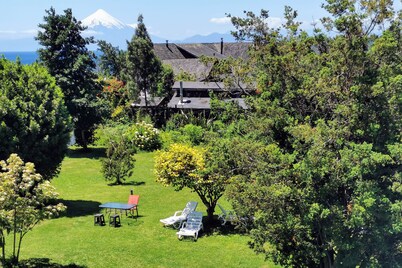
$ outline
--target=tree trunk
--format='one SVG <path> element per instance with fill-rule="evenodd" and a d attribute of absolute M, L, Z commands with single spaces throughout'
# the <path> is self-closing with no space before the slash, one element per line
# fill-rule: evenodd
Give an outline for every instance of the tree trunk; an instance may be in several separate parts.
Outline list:
<path fill-rule="evenodd" d="M 14 211 L 14 216 L 13 233 L 13 249 L 12 262 L 13 264 L 17 264 L 16 259 L 16 238 L 17 222 L 16 215 L 17 213 L 15 208 Z"/>
<path fill-rule="evenodd" d="M 207 218 L 208 222 L 212 222 L 214 217 L 215 206 L 208 204 L 207 207 Z"/>
<path fill-rule="evenodd" d="M 80 135 L 81 133 L 82 145 L 84 150 L 87 150 L 87 142 L 85 132 L 85 130 L 81 130 L 80 133 L 81 131 Z"/>
<path fill-rule="evenodd" d="M 2 256 L 1 260 L 3 265 L 5 265 L 5 260 L 6 262 L 5 255 L 5 239 L 4 234 L 2 229 L 0 232 L 1 241 L 2 251 Z"/>
<path fill-rule="evenodd" d="M 144 95 L 145 103 L 145 107 L 148 108 L 147 94 L 146 89 L 144 89 Z"/>

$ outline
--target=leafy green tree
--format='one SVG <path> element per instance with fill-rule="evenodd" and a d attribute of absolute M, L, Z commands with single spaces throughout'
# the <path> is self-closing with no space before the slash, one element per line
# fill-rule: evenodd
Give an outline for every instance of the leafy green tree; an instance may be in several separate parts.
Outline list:
<path fill-rule="evenodd" d="M 237 30 L 236 36 L 240 39 L 250 39 L 254 41 L 250 55 L 251 73 L 256 77 L 257 88 L 262 93 L 251 101 L 246 120 L 230 123 L 231 135 L 237 134 L 247 141 L 239 143 L 234 139 L 230 140 L 238 155 L 226 154 L 227 160 L 236 172 L 231 175 L 233 179 L 228 193 L 238 214 L 254 216 L 254 228 L 251 232 L 252 247 L 283 266 L 310 267 L 398 267 L 402 260 L 401 245 L 401 194 L 400 187 L 401 119 L 400 53 L 401 29 L 398 17 L 393 17 L 391 1 L 354 1 L 330 0 L 324 6 L 333 18 L 323 20 L 326 27 L 335 29 L 340 33 L 330 38 L 318 30 L 312 37 L 299 29 L 295 11 L 289 8 L 285 9 L 286 22 L 281 29 L 270 28 L 265 22 L 268 17 L 268 11 L 262 11 L 260 17 L 248 11 L 245 18 L 231 18 Z M 372 33 L 374 28 L 388 21 L 390 27 L 379 36 Z"/>
<path fill-rule="evenodd" d="M 13 238 L 12 255 L 11 260 L 13 265 L 19 264 L 18 263 L 23 237 L 38 223 L 44 219 L 54 217 L 64 210 L 65 206 L 60 203 L 56 205 L 50 205 L 49 201 L 55 200 L 58 196 L 53 186 L 39 174 L 35 170 L 34 164 L 29 162 L 25 163 L 21 160 L 17 154 L 11 154 L 7 161 L 0 161 L 1 172 L 0 173 L 0 238 L 2 250 L 2 262 L 5 266 L 6 260 L 5 238 L 6 234 L 13 233 Z"/>
<path fill-rule="evenodd" d="M 159 80 L 158 84 L 157 95 L 161 96 L 165 96 L 172 95 L 172 87 L 174 83 L 174 74 L 173 70 L 170 65 L 166 64 L 162 64 L 162 72 L 160 73 Z"/>
<path fill-rule="evenodd" d="M 59 87 L 56 86 L 54 78 L 50 76 L 46 69 L 38 64 L 28 65 L 23 65 L 18 61 L 15 63 L 2 58 L 0 61 L 0 159 L 5 159 L 12 153 L 17 153 L 26 161 L 35 163 L 37 169 L 46 179 L 50 179 L 58 174 L 61 163 L 67 151 L 67 144 L 70 138 L 71 124 L 71 120 L 63 100 L 63 95 Z"/>
<path fill-rule="evenodd" d="M 136 152 L 136 148 L 132 141 L 127 136 L 128 127 L 123 125 L 118 125 L 116 126 L 111 126 L 101 127 L 96 130 L 95 135 L 97 139 L 97 143 L 100 145 L 106 146 L 106 158 L 101 159 L 102 171 L 106 180 L 113 181 L 113 184 L 121 184 L 132 175 L 135 161 L 134 156 Z"/>
<path fill-rule="evenodd" d="M 145 105 L 148 106 L 148 99 L 150 93 L 153 97 L 157 93 L 158 85 L 162 72 L 162 65 L 160 61 L 156 56 L 153 49 L 153 45 L 143 21 L 143 16 L 139 14 L 136 31 L 130 42 L 127 42 L 126 77 L 127 85 L 133 99 L 137 99 L 142 91 L 144 95 L 145 101 Z"/>
<path fill-rule="evenodd" d="M 203 203 L 207 208 L 208 221 L 212 221 L 216 205 L 219 199 L 224 193 L 230 177 L 223 172 L 216 172 L 224 154 L 217 152 L 222 152 L 225 150 L 213 150 L 210 152 L 183 144 L 172 144 L 167 151 L 160 152 L 156 158 L 155 166 L 156 180 L 166 186 L 170 185 L 174 187 L 176 191 L 182 190 L 184 186 L 197 193 Z"/>
<path fill-rule="evenodd" d="M 96 75 L 94 71 L 96 67 L 94 53 L 88 50 L 87 45 L 94 43 L 93 38 L 83 38 L 80 33 L 86 29 L 81 23 L 74 18 L 71 9 L 66 9 L 63 15 L 58 15 L 53 7 L 46 11 L 46 15 L 44 18 L 44 23 L 38 25 L 42 30 L 38 32 L 36 39 L 43 48 L 38 49 L 39 59 L 48 69 L 51 75 L 55 76 L 57 85 L 61 88 L 64 94 L 67 107 L 69 112 L 73 118 L 76 139 L 78 144 L 86 148 L 90 142 L 95 125 L 101 120 L 101 116 L 104 110 L 102 104 L 97 97 L 97 94 L 101 92 L 101 86 L 96 80 Z"/>

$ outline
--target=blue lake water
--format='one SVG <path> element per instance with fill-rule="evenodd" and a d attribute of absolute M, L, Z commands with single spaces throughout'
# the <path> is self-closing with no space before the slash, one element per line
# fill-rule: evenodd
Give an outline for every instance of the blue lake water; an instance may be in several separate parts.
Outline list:
<path fill-rule="evenodd" d="M 0 57 L 4 56 L 7 59 L 11 61 L 16 61 L 17 57 L 19 57 L 21 61 L 22 64 L 31 64 L 35 62 L 38 58 L 38 55 L 36 51 L 33 51 L 29 52 L 26 51 L 22 52 L 0 52 Z"/>
<path fill-rule="evenodd" d="M 19 57 L 21 61 L 22 64 L 31 64 L 35 62 L 39 57 L 36 51 L 32 51 L 28 52 L 27 51 L 21 52 L 1 52 L 0 50 L 0 58 L 3 56 L 7 59 L 11 61 L 16 61 L 17 57 Z M 100 51 L 96 51 L 94 52 L 97 57 L 101 55 L 101 53 Z"/>

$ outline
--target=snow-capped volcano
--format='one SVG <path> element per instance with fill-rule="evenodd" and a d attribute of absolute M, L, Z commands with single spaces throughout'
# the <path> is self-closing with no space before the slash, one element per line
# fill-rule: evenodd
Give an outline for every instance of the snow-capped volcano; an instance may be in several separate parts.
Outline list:
<path fill-rule="evenodd" d="M 117 29 L 123 29 L 131 26 L 129 26 L 117 19 L 112 16 L 102 9 L 98 9 L 98 10 L 81 21 L 84 27 L 85 26 L 89 28 L 89 29 L 94 28 L 98 26 L 102 26 L 107 28 L 110 29 L 114 28 Z"/>

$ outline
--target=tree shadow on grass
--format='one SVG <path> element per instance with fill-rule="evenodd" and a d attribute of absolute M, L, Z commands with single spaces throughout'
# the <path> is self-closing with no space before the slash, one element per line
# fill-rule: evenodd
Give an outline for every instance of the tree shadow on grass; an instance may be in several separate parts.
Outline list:
<path fill-rule="evenodd" d="M 215 216 L 212 222 L 208 221 L 207 217 L 203 217 L 204 228 L 202 234 L 207 236 L 214 235 L 231 235 L 235 234 L 240 235 L 246 235 L 247 231 L 239 226 L 228 223 L 222 226 L 220 221 L 218 220 L 217 216 Z"/>
<path fill-rule="evenodd" d="M 105 148 L 101 147 L 90 147 L 86 149 L 85 149 L 78 147 L 70 147 L 68 150 L 67 155 L 68 157 L 73 158 L 82 158 L 99 159 L 105 157 Z"/>
<path fill-rule="evenodd" d="M 113 183 L 109 183 L 108 186 L 136 186 L 145 185 L 145 182 L 143 181 L 139 182 L 135 181 L 126 181 L 128 182 L 124 182 L 120 184 Z"/>
<path fill-rule="evenodd" d="M 14 266 L 10 264 L 10 266 L 6 266 L 4 267 L 29 268 L 86 268 L 87 266 L 78 265 L 74 264 L 70 264 L 64 265 L 52 262 L 51 262 L 49 258 L 32 258 L 25 260 L 21 260 L 17 266 Z"/>
<path fill-rule="evenodd" d="M 67 206 L 67 208 L 66 212 L 64 212 L 62 216 L 69 217 L 78 217 L 83 216 L 92 215 L 100 211 L 99 205 L 101 205 L 101 203 L 100 202 L 84 200 L 59 200 L 59 202 L 60 202 Z"/>

